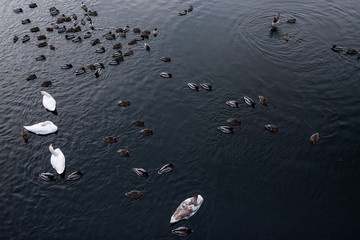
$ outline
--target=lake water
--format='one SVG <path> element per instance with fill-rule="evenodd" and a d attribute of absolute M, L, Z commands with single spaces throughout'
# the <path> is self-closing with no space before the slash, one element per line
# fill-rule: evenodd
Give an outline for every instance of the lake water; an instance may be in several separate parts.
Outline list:
<path fill-rule="evenodd" d="M 350 48 L 359 49 L 359 20 L 360 4 L 358 0 L 335 1 L 327 0 L 296 1 L 238 0 L 219 1 L 113 0 L 85 2 L 89 9 L 98 11 L 99 16 L 92 17 L 95 28 L 92 37 L 77 43 L 65 40 L 64 34 L 44 31 L 60 16 L 50 17 L 49 8 L 55 6 L 62 14 L 84 16 L 79 1 L 36 1 L 38 8 L 30 9 L 27 2 L 4 0 L 0 11 L 0 48 L 1 88 L 0 107 L 0 239 L 178 239 L 170 231 L 179 226 L 186 226 L 195 230 L 188 239 L 360 239 L 360 150 L 359 146 L 360 60 L 344 53 Z M 69 182 L 59 177 L 54 182 L 44 182 L 37 176 L 42 172 L 55 172 L 50 163 L 49 144 L 61 149 L 66 158 L 66 175 L 79 169 L 86 173 L 79 181 Z M 136 34 L 129 32 L 126 39 L 107 40 L 101 35 L 127 25 L 152 30 L 158 27 L 159 35 L 146 40 L 152 51 L 146 52 L 141 42 L 131 46 L 126 45 Z M 195 194 L 201 194 L 205 200 L 198 212 L 191 218 L 171 226 L 169 222 L 171 216 L 181 202 Z M 45 136 L 30 135 L 29 142 L 25 144 L 21 138 L 22 126 L 52 120 L 59 128 L 58 133 Z M 109 66 L 114 43 L 123 43 L 122 52 L 130 48 L 135 52 L 117 66 Z M 57 101 L 57 116 L 45 110 L 38 93 L 41 89 L 49 92 Z M 106 67 L 98 79 L 91 70 L 80 76 L 74 76 L 74 70 L 100 60 Z M 217 126 L 228 125 L 226 120 L 232 117 L 240 119 L 242 123 L 233 134 L 223 134 L 217 130 Z M 139 135 L 140 128 L 130 123 L 139 118 L 155 132 L 153 136 Z M 188 82 L 212 84 L 214 91 L 192 91 L 187 86 Z M 55 51 L 37 47 L 39 34 L 45 34 L 48 42 L 56 47 Z M 177 164 L 169 175 L 158 175 L 157 170 L 169 161 Z M 271 21 L 278 11 L 281 15 L 278 31 L 270 34 Z M 136 201 L 123 195 L 133 189 L 141 190 L 145 195 Z M 152 175 L 145 179 L 136 176 L 132 167 L 142 167 Z M 243 100 L 244 95 L 253 98 L 257 104 L 256 108 L 248 107 Z M 276 134 L 264 129 L 264 124 L 275 124 L 280 128 Z M 116 151 L 124 147 L 132 153 L 130 158 L 121 157 Z M 258 95 L 266 96 L 270 104 L 267 108 L 257 102 Z M 320 132 L 320 139 L 314 146 L 308 139 L 314 132 Z M 240 101 L 240 108 L 230 108 L 224 103 L 229 100 Z M 179 17 L 177 13 L 193 4 L 194 11 Z M 113 135 L 119 142 L 111 144 L 104 142 L 103 137 Z M 329 48 L 334 44 L 344 47 L 344 51 L 338 54 Z M 131 106 L 124 108 L 116 103 L 124 99 L 131 101 Z M 159 74 L 164 71 L 172 72 L 174 78 L 161 78 Z M 68 70 L 59 69 L 65 63 L 71 63 L 75 68 Z M 52 86 L 42 89 L 41 82 L 52 80 Z M 171 56 L 172 63 L 161 62 L 161 56 Z M 34 72 L 38 78 L 28 82 L 25 77 Z M 101 45 L 107 49 L 102 55 L 94 52 Z M 41 53 L 47 57 L 45 62 L 34 61 Z M 89 43 L 98 37 L 102 42 L 94 47 Z M 285 23 L 285 18 L 296 18 L 296 24 Z M 22 44 L 21 36 L 30 35 L 30 41 Z M 30 33 L 30 27 L 40 27 L 40 33 Z M 12 11 L 20 6 L 25 11 L 19 15 Z M 88 23 L 77 36 L 81 36 L 89 29 Z M 22 25 L 21 20 L 31 18 L 31 24 Z M 12 35 L 18 35 L 21 39 L 13 44 Z M 282 39 L 285 32 L 290 35 L 289 42 Z M 63 23 L 69 28 L 73 23 Z"/>

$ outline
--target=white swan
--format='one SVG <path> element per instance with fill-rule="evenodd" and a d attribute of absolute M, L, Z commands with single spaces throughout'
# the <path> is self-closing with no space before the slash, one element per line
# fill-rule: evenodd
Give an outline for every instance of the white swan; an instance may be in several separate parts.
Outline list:
<path fill-rule="evenodd" d="M 51 153 L 52 153 L 50 163 L 51 161 L 52 167 L 58 172 L 56 173 L 61 174 L 64 172 L 65 168 L 65 157 L 61 150 L 58 148 L 54 150 L 52 144 L 50 144 L 49 149 Z"/>
<path fill-rule="evenodd" d="M 44 121 L 46 122 L 42 122 L 29 126 L 24 126 L 25 129 L 36 134 L 43 135 L 50 134 L 55 132 L 59 129 L 58 128 L 55 124 L 50 121 Z"/>
<path fill-rule="evenodd" d="M 184 219 L 187 219 L 194 215 L 198 210 L 203 202 L 203 199 L 201 195 L 194 195 L 194 196 L 183 201 L 176 210 L 174 214 L 172 216 L 170 222 L 172 224 Z"/>
<path fill-rule="evenodd" d="M 43 99 L 42 102 L 44 107 L 50 111 L 55 111 L 56 107 L 56 102 L 54 98 L 48 93 L 45 91 L 40 91 L 39 94 L 43 95 Z"/>

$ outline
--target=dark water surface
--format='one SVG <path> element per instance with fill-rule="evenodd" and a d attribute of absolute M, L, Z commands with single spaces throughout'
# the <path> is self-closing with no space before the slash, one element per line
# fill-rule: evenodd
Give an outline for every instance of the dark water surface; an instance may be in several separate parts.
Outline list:
<path fill-rule="evenodd" d="M 331 51 L 330 46 L 336 44 L 348 48 L 360 49 L 359 36 L 359 20 L 360 4 L 358 0 L 336 1 L 315 0 L 309 1 L 219 1 L 113 0 L 85 2 L 90 10 L 98 10 L 99 16 L 93 18 L 95 29 L 91 38 L 78 43 L 65 40 L 64 35 L 44 30 L 58 18 L 51 17 L 48 8 L 56 6 L 61 14 L 82 16 L 81 1 L 37 1 L 38 7 L 30 10 L 27 1 L 2 1 L 0 12 L 0 65 L 1 69 L 0 126 L 0 239 L 175 239 L 170 230 L 183 225 L 195 229 L 190 239 L 360 239 L 360 151 L 359 146 L 360 62 L 357 57 Z M 151 30 L 158 27 L 160 34 L 145 41 L 152 47 L 149 53 L 144 50 L 142 42 L 130 47 L 135 52 L 118 66 L 109 66 L 113 43 L 122 42 L 124 53 L 135 34 L 129 33 L 127 39 L 105 40 L 101 34 L 127 25 Z M 48 147 L 51 143 L 65 154 L 67 174 L 77 170 L 85 171 L 84 177 L 75 183 L 60 178 L 50 183 L 39 180 L 38 173 L 55 172 L 51 167 Z M 180 202 L 197 193 L 205 198 L 199 211 L 189 220 L 171 226 L 168 221 Z M 46 120 L 52 120 L 59 128 L 58 133 L 45 136 L 31 134 L 28 144 L 21 139 L 22 127 Z M 104 62 L 107 67 L 98 79 L 90 69 L 82 76 L 74 76 L 73 70 L 98 61 Z M 46 111 L 41 104 L 40 90 L 48 91 L 56 100 L 58 116 Z M 233 135 L 221 134 L 217 129 L 231 117 L 239 118 L 242 122 Z M 258 95 L 264 95 L 270 103 L 269 108 L 258 104 L 254 109 L 243 104 L 243 96 L 249 96 L 256 100 Z M 148 137 L 138 134 L 141 128 L 131 125 L 133 119 L 142 119 L 155 133 Z M 188 82 L 213 84 L 214 91 L 192 91 L 186 86 Z M 57 50 L 38 48 L 36 36 L 44 33 Z M 268 28 L 277 11 L 281 13 L 279 30 L 271 35 Z M 177 164 L 170 174 L 162 176 L 155 172 L 168 161 Z M 143 167 L 152 174 L 148 179 L 139 179 L 131 167 Z M 141 190 L 145 195 L 137 200 L 126 198 L 124 193 L 133 189 Z M 14 34 L 20 37 L 28 33 L 32 40 L 26 43 L 11 41 Z M 116 153 L 119 148 L 127 148 L 133 155 L 129 158 L 122 158 Z M 273 134 L 265 130 L 264 124 L 278 124 L 279 132 Z M 225 105 L 226 100 L 238 100 L 242 105 L 235 110 Z M 193 4 L 194 11 L 183 17 L 176 16 L 178 12 Z M 310 144 L 309 137 L 315 132 L 320 132 L 320 141 L 315 145 Z M 119 142 L 112 144 L 104 143 L 103 136 L 115 135 Z M 121 109 L 116 102 L 122 99 L 131 100 L 131 106 Z M 171 71 L 173 78 L 165 79 L 158 76 L 161 71 Z M 35 57 L 42 54 L 48 56 L 45 62 L 35 62 Z M 96 54 L 95 49 L 103 45 L 108 50 L 103 54 Z M 171 56 L 171 64 L 160 61 L 160 56 Z M 66 62 L 75 66 L 70 70 L 59 69 Z M 24 80 L 32 72 L 39 77 L 33 81 Z M 39 87 L 47 79 L 54 84 L 48 88 Z M 90 41 L 100 37 L 101 45 L 91 46 Z M 297 18 L 296 24 L 286 24 L 285 18 Z M 21 25 L 21 19 L 31 18 L 31 25 Z M 25 12 L 17 15 L 12 10 L 21 6 Z M 30 27 L 40 27 L 40 33 L 30 33 Z M 290 41 L 283 40 L 284 33 L 290 34 Z"/>

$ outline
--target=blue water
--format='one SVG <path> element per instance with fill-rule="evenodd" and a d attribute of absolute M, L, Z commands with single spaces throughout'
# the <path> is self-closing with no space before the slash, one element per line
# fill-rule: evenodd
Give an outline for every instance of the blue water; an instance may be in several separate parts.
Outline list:
<path fill-rule="evenodd" d="M 85 2 L 89 9 L 98 11 L 99 16 L 92 17 L 95 29 L 91 38 L 75 43 L 65 40 L 64 34 L 44 31 L 60 16 L 50 17 L 49 8 L 55 6 L 64 15 L 78 14 L 79 20 L 85 12 L 80 8 L 81 1 L 38 1 L 38 8 L 30 9 L 24 1 L 4 1 L 0 10 L 0 68 L 2 74 L 0 78 L 1 99 L 0 104 L 0 239 L 178 239 L 170 231 L 180 225 L 195 229 L 188 239 L 360 239 L 360 193 L 359 102 L 360 59 L 344 54 L 348 48 L 360 49 L 358 38 L 360 4 L 357 0 L 335 1 L 233 1 L 216 1 L 112 0 Z M 86 173 L 79 181 L 69 182 L 59 176 L 55 182 L 44 182 L 37 176 L 42 172 L 55 172 L 50 163 L 49 144 L 61 149 L 66 158 L 66 175 L 79 169 Z M 101 35 L 127 25 L 149 30 L 159 28 L 159 35 L 131 46 L 126 45 L 136 34 L 129 32 L 126 39 L 107 40 Z M 202 194 L 205 202 L 194 216 L 173 226 L 169 222 L 171 216 L 181 202 L 195 194 Z M 22 126 L 52 120 L 59 128 L 58 133 L 45 136 L 30 135 L 28 144 L 21 139 Z M 117 66 L 109 66 L 114 43 L 123 43 L 122 52 L 130 48 L 135 52 Z M 41 103 L 40 90 L 48 91 L 56 100 L 58 116 L 46 111 Z M 84 75 L 74 76 L 74 70 L 99 61 L 107 66 L 99 78 L 94 78 L 94 71 L 88 70 Z M 242 123 L 233 134 L 222 134 L 216 129 L 232 117 L 238 118 Z M 199 84 L 207 81 L 214 87 L 213 91 L 192 91 L 186 85 L 190 82 Z M 130 123 L 139 118 L 155 133 L 151 136 L 139 135 L 140 128 Z M 169 175 L 158 175 L 157 170 L 169 161 L 177 164 Z M 48 43 L 57 49 L 38 48 L 36 36 L 46 34 Z M 278 11 L 281 15 L 278 31 L 270 34 L 271 20 Z M 139 179 L 132 170 L 135 166 L 150 171 L 151 177 Z M 139 189 L 145 195 L 137 200 L 127 198 L 124 194 L 133 189 Z M 244 95 L 253 98 L 257 104 L 255 109 L 242 102 Z M 276 124 L 280 129 L 277 133 L 270 133 L 264 128 L 264 124 Z M 130 158 L 120 157 L 116 150 L 126 148 L 132 153 Z M 266 96 L 270 104 L 267 108 L 257 102 L 258 95 Z M 177 13 L 192 4 L 195 11 L 180 17 Z M 240 108 L 230 108 L 224 103 L 229 100 L 240 101 Z M 308 140 L 315 131 L 321 135 L 315 146 Z M 110 134 L 119 141 L 110 145 L 102 140 Z M 125 108 L 118 106 L 117 101 L 128 99 L 132 104 Z M 333 52 L 329 47 L 335 44 L 345 48 L 341 53 Z M 159 74 L 164 71 L 172 72 L 174 78 L 161 78 Z M 52 86 L 44 89 L 39 85 L 46 80 L 52 80 Z M 75 68 L 68 70 L 59 69 L 64 63 L 71 63 Z M 172 63 L 161 62 L 161 56 L 171 56 Z M 38 79 L 26 82 L 26 77 L 34 72 Z M 88 23 L 75 36 L 82 36 L 89 28 Z M 21 37 L 27 33 L 30 37 L 30 42 L 22 43 Z M 107 48 L 104 54 L 94 53 L 99 46 Z M 48 58 L 43 62 L 34 61 L 42 53 Z M 286 23 L 285 18 L 297 18 L 295 25 Z M 94 47 L 89 43 L 97 37 L 102 42 Z M 40 33 L 30 33 L 30 27 L 40 27 Z M 151 52 L 144 51 L 143 42 L 150 44 Z M 31 25 L 22 25 L 21 20 L 31 18 Z M 15 14 L 13 9 L 22 7 L 25 13 Z M 286 32 L 291 37 L 287 43 L 282 37 Z M 20 41 L 13 43 L 13 35 L 20 36 Z M 73 23 L 63 23 L 69 28 Z"/>

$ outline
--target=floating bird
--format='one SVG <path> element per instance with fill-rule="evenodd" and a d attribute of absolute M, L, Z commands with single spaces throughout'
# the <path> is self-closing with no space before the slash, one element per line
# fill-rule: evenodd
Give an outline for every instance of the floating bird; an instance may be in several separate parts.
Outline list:
<path fill-rule="evenodd" d="M 59 67 L 62 69 L 71 69 L 73 67 L 72 64 L 64 64 Z"/>
<path fill-rule="evenodd" d="M 56 170 L 58 174 L 62 174 L 64 172 L 65 168 L 65 157 L 61 150 L 58 148 L 54 150 L 54 149 L 51 143 L 48 150 L 52 153 L 51 158 L 51 160 L 50 161 L 52 165 L 52 167 Z"/>
<path fill-rule="evenodd" d="M 53 84 L 52 83 L 51 81 L 44 81 L 41 85 L 41 87 L 48 87 Z"/>
<path fill-rule="evenodd" d="M 40 35 L 38 36 L 37 37 L 38 40 L 43 40 L 47 39 L 45 35 Z"/>
<path fill-rule="evenodd" d="M 45 61 L 46 60 L 46 56 L 42 55 L 39 56 L 34 59 L 37 61 Z"/>
<path fill-rule="evenodd" d="M 218 130 L 224 133 L 231 134 L 235 131 L 235 129 L 231 127 L 227 126 L 220 126 L 219 125 Z"/>
<path fill-rule="evenodd" d="M 29 8 L 36 8 L 37 6 L 37 4 L 35 3 L 30 3 L 29 6 Z"/>
<path fill-rule="evenodd" d="M 81 3 L 81 7 L 86 13 L 88 11 L 88 7 L 84 4 L 84 2 Z"/>
<path fill-rule="evenodd" d="M 125 107 L 130 106 L 131 102 L 130 104 L 130 101 L 126 100 L 120 100 L 118 103 L 119 106 Z"/>
<path fill-rule="evenodd" d="M 105 67 L 103 63 L 98 62 L 93 65 L 97 68 L 103 68 L 104 70 Z"/>
<path fill-rule="evenodd" d="M 136 120 L 132 121 L 132 124 L 136 126 L 145 126 L 145 123 L 143 121 L 139 120 Z"/>
<path fill-rule="evenodd" d="M 314 145 L 319 139 L 319 133 L 315 133 L 311 135 L 310 140 Z"/>
<path fill-rule="evenodd" d="M 125 197 L 126 196 L 130 198 L 137 199 L 141 197 L 142 196 L 144 195 L 139 191 L 137 190 L 132 190 L 129 192 L 125 193 Z"/>
<path fill-rule="evenodd" d="M 30 37 L 28 35 L 24 35 L 22 38 L 22 43 L 24 43 L 30 40 Z"/>
<path fill-rule="evenodd" d="M 189 83 L 187 84 L 190 89 L 197 91 L 199 91 L 199 87 L 194 83 Z"/>
<path fill-rule="evenodd" d="M 79 179 L 83 176 L 84 172 L 78 171 L 76 171 L 67 176 L 66 180 L 69 181 L 74 181 Z"/>
<path fill-rule="evenodd" d="M 120 149 L 117 151 L 120 155 L 121 156 L 126 157 L 130 157 L 130 152 L 128 150 L 124 149 Z"/>
<path fill-rule="evenodd" d="M 27 81 L 32 80 L 33 80 L 37 78 L 38 77 L 34 74 L 30 74 L 27 78 L 26 80 L 29 80 Z"/>
<path fill-rule="evenodd" d="M 77 20 L 78 18 L 76 14 L 74 12 L 72 15 L 73 20 Z"/>
<path fill-rule="evenodd" d="M 110 143 L 118 142 L 117 141 L 117 139 L 113 136 L 107 136 L 103 138 L 105 142 Z"/>
<path fill-rule="evenodd" d="M 69 32 L 67 33 L 71 32 L 74 32 L 71 27 L 70 30 L 67 30 L 65 26 L 61 26 L 63 27 L 58 28 L 58 33 L 61 34 L 59 33 Z"/>
<path fill-rule="evenodd" d="M 136 33 L 140 33 L 141 32 L 140 28 L 133 28 L 133 32 Z"/>
<path fill-rule="evenodd" d="M 256 105 L 254 101 L 249 97 L 248 96 L 244 96 L 244 102 L 248 105 L 254 107 L 256 107 Z"/>
<path fill-rule="evenodd" d="M 122 45 L 121 43 L 118 43 L 113 45 L 113 49 L 119 49 L 123 46 Z"/>
<path fill-rule="evenodd" d="M 40 42 L 38 45 L 39 48 L 46 47 L 48 45 L 47 42 Z"/>
<path fill-rule="evenodd" d="M 97 68 L 97 69 L 94 75 L 96 77 L 94 78 L 98 78 L 101 74 L 102 72 L 102 68 Z"/>
<path fill-rule="evenodd" d="M 23 13 L 23 12 L 22 8 L 18 8 L 13 10 L 15 14 L 16 13 Z"/>
<path fill-rule="evenodd" d="M 269 124 L 268 124 L 264 126 L 266 127 L 265 128 L 270 131 L 273 132 L 277 132 L 278 130 L 278 126 Z"/>
<path fill-rule="evenodd" d="M 280 15 L 279 11 L 273 19 L 270 30 L 273 32 L 277 30 L 277 25 L 278 25 L 280 21 L 279 22 Z"/>
<path fill-rule="evenodd" d="M 53 133 L 57 131 L 58 129 L 58 128 L 55 124 L 50 121 L 44 121 L 46 122 L 42 122 L 29 126 L 24 126 L 25 129 L 36 134 L 41 135 L 45 135 Z"/>
<path fill-rule="evenodd" d="M 172 78 L 172 74 L 167 72 L 161 72 L 160 75 L 161 77 L 166 78 Z"/>
<path fill-rule="evenodd" d="M 346 54 L 353 55 L 358 54 L 358 51 L 354 49 L 349 49 L 346 53 Z"/>
<path fill-rule="evenodd" d="M 193 6 L 191 4 L 188 9 L 188 13 L 189 12 L 193 11 Z"/>
<path fill-rule="evenodd" d="M 203 197 L 200 195 L 197 194 L 193 196 L 193 197 L 185 199 L 178 207 L 172 216 L 170 220 L 171 225 L 172 224 L 184 219 L 188 219 L 196 213 L 199 209 L 203 202 Z"/>
<path fill-rule="evenodd" d="M 160 169 L 158 172 L 158 174 L 165 174 L 171 172 L 173 168 L 175 165 L 176 164 L 170 163 L 169 163 L 165 165 L 161 168 Z"/>
<path fill-rule="evenodd" d="M 15 35 L 13 38 L 13 42 L 16 43 L 18 41 L 19 37 Z"/>
<path fill-rule="evenodd" d="M 42 180 L 49 182 L 57 179 L 56 178 L 52 173 L 40 173 L 39 176 Z"/>
<path fill-rule="evenodd" d="M 121 38 L 126 38 L 126 34 L 123 32 L 119 34 Z"/>
<path fill-rule="evenodd" d="M 156 37 L 159 33 L 158 29 L 156 27 L 153 31 L 153 36 Z"/>
<path fill-rule="evenodd" d="M 112 54 L 112 57 L 116 57 L 123 56 L 121 51 L 118 50 L 116 51 Z"/>
<path fill-rule="evenodd" d="M 262 105 L 266 106 L 270 105 L 269 104 L 266 98 L 262 96 L 259 95 L 258 98 L 259 96 L 259 101 Z"/>
<path fill-rule="evenodd" d="M 92 16 L 98 16 L 98 12 L 96 11 L 89 11 L 89 15 Z"/>
<path fill-rule="evenodd" d="M 69 34 L 65 35 L 65 37 L 67 40 L 71 40 L 72 39 L 76 37 L 74 36 L 76 35 L 72 34 L 67 35 Z"/>
<path fill-rule="evenodd" d="M 29 134 L 29 132 L 23 129 L 22 133 L 22 137 L 24 141 L 24 142 L 28 142 Z"/>
<path fill-rule="evenodd" d="M 179 236 L 187 236 L 193 232 L 195 231 L 193 230 L 183 226 L 172 230 L 172 233 Z"/>
<path fill-rule="evenodd" d="M 91 44 L 93 46 L 100 43 L 100 41 L 97 37 L 97 39 L 93 40 Z"/>
<path fill-rule="evenodd" d="M 146 136 L 153 135 L 153 131 L 150 129 L 145 128 L 147 129 L 142 129 L 140 132 L 141 134 Z"/>
<path fill-rule="evenodd" d="M 171 62 L 171 58 L 169 57 L 163 56 L 165 57 L 161 57 L 161 60 L 165 62 Z"/>
<path fill-rule="evenodd" d="M 84 35 L 84 39 L 90 38 L 91 36 L 91 32 L 86 32 Z"/>
<path fill-rule="evenodd" d="M 81 19 L 80 22 L 82 25 L 85 25 L 86 23 L 84 19 Z"/>
<path fill-rule="evenodd" d="M 53 28 L 52 27 L 48 27 L 47 26 L 46 31 L 51 32 L 53 31 Z"/>
<path fill-rule="evenodd" d="M 96 66 L 93 64 L 89 64 L 85 66 L 87 67 L 87 68 L 91 70 L 96 70 Z"/>
<path fill-rule="evenodd" d="M 27 24 L 31 23 L 31 20 L 29 19 L 25 19 L 20 22 L 23 24 Z"/>
<path fill-rule="evenodd" d="M 124 56 L 129 56 L 133 54 L 133 52 L 130 48 L 130 50 L 127 50 L 124 54 Z"/>
<path fill-rule="evenodd" d="M 86 70 L 83 66 L 82 68 L 76 70 L 74 73 L 76 76 L 79 75 L 80 75 L 86 72 Z"/>
<path fill-rule="evenodd" d="M 147 172 L 147 171 L 142 168 L 133 168 L 133 170 L 137 175 L 141 177 L 146 177 L 151 175 Z"/>
<path fill-rule="evenodd" d="M 230 118 L 227 120 L 227 124 L 228 123 L 232 125 L 241 125 L 241 121 L 238 119 L 234 118 Z"/>
<path fill-rule="evenodd" d="M 177 14 L 180 16 L 186 15 L 187 14 L 187 10 L 182 10 L 184 11 L 181 11 Z"/>
<path fill-rule="evenodd" d="M 127 26 L 123 28 L 123 32 L 125 33 L 129 31 L 131 29 L 129 28 L 131 27 Z"/>
<path fill-rule="evenodd" d="M 230 100 L 226 102 L 227 105 L 231 107 L 235 108 L 240 106 L 240 103 L 236 101 L 232 100 Z"/>
<path fill-rule="evenodd" d="M 105 52 L 105 48 L 103 47 L 96 49 L 96 51 L 94 52 L 99 53 L 104 53 Z"/>
<path fill-rule="evenodd" d="M 128 41 L 128 45 L 133 45 L 137 43 L 137 40 L 136 39 L 132 39 L 129 43 Z"/>
<path fill-rule="evenodd" d="M 290 38 L 290 37 L 286 32 L 284 35 L 284 38 L 287 42 Z"/>
<path fill-rule="evenodd" d="M 294 18 L 293 18 L 286 19 L 286 22 L 289 23 L 295 23 L 296 21 L 296 19 Z"/>
<path fill-rule="evenodd" d="M 82 40 L 82 39 L 79 35 L 77 38 L 73 39 L 72 38 L 72 42 L 81 42 Z"/>
<path fill-rule="evenodd" d="M 40 91 L 39 94 L 43 95 L 43 97 L 42 101 L 43 105 L 47 110 L 51 111 L 55 111 L 56 107 L 56 102 L 55 100 L 50 94 L 45 91 Z"/>
<path fill-rule="evenodd" d="M 146 43 L 144 43 L 144 48 L 148 51 L 150 51 L 150 46 Z"/>
<path fill-rule="evenodd" d="M 210 84 L 206 83 L 201 83 L 200 86 L 204 89 L 208 91 L 212 91 L 213 89 L 213 88 Z"/>
<path fill-rule="evenodd" d="M 51 50 L 55 50 L 55 46 L 51 44 L 49 46 L 50 51 Z"/>

